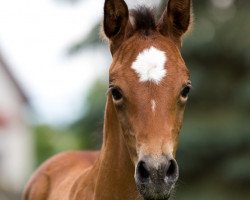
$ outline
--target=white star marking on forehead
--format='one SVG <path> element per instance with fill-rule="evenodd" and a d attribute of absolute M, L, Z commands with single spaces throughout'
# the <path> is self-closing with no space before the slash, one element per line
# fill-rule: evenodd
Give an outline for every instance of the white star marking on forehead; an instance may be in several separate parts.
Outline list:
<path fill-rule="evenodd" d="M 144 50 L 140 53 L 139 54 L 136 59 L 133 63 L 132 65 L 132 69 L 134 69 L 138 75 L 141 82 L 151 81 L 157 84 L 159 84 L 162 79 L 166 76 L 167 72 L 165 68 L 165 64 L 167 61 L 167 57 L 166 53 L 154 47 L 150 47 L 150 48 Z"/>

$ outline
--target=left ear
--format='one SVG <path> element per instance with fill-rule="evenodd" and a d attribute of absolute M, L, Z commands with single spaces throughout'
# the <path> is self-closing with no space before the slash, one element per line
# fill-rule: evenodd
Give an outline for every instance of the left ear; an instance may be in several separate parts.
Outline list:
<path fill-rule="evenodd" d="M 174 41 L 178 43 L 179 46 L 181 46 L 182 37 L 188 30 L 191 24 L 192 8 L 191 3 L 192 5 L 192 0 L 169 0 L 167 7 L 162 15 L 158 24 L 158 29 L 159 31 L 162 35 L 171 37 Z"/>
<path fill-rule="evenodd" d="M 118 49 L 122 42 L 125 36 L 128 23 L 129 19 L 129 11 L 127 5 L 124 0 L 105 0 L 104 9 L 104 20 L 103 24 L 104 32 L 107 37 L 109 40 L 111 53 L 114 54 L 114 52 Z"/>

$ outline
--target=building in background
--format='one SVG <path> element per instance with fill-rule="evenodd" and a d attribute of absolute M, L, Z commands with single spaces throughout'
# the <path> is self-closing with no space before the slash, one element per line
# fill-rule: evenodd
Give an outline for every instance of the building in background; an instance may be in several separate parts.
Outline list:
<path fill-rule="evenodd" d="M 3 196 L 3 190 L 7 193 L 19 193 L 23 188 L 24 184 L 27 180 L 28 175 L 32 169 L 33 163 L 33 154 L 32 135 L 32 131 L 28 123 L 28 111 L 29 105 L 28 100 L 26 96 L 1 55 L 0 53 L 0 199 L 5 199 Z"/>

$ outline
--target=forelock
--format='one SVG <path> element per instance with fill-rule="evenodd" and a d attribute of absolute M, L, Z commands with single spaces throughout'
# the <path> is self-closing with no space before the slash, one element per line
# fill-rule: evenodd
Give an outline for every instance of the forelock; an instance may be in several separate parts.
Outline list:
<path fill-rule="evenodd" d="M 130 10 L 130 16 L 131 24 L 132 24 L 135 31 L 147 36 L 152 34 L 155 30 L 156 32 L 156 21 L 154 9 L 146 7 L 147 6 L 141 6 L 137 8 Z"/>

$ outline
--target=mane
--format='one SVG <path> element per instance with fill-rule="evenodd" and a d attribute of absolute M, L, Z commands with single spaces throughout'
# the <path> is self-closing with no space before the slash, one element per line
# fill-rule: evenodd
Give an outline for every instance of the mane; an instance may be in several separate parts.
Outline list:
<path fill-rule="evenodd" d="M 130 10 L 131 23 L 132 23 L 134 30 L 142 34 L 147 36 L 152 34 L 155 30 L 156 32 L 156 20 L 155 13 L 154 9 L 146 7 L 147 6 L 139 6 L 138 8 Z"/>

